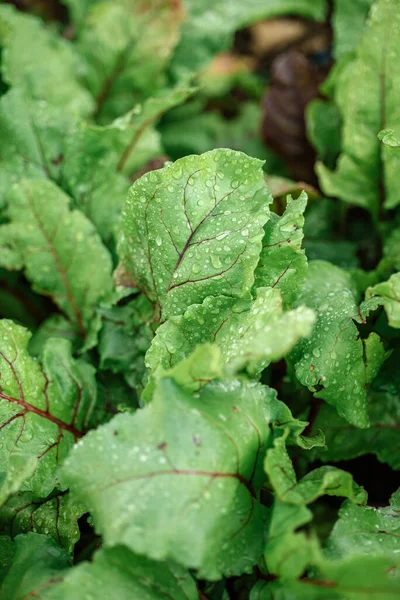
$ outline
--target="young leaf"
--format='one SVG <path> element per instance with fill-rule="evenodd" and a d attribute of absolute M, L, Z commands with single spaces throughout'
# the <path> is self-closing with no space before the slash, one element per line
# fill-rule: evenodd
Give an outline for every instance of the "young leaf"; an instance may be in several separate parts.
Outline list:
<path fill-rule="evenodd" d="M 4 5 L 0 7 L 0 44 L 3 48 L 2 55 L 2 79 L 10 86 L 20 88 L 25 98 L 45 101 L 48 106 L 60 107 L 67 113 L 85 116 L 89 115 L 93 109 L 93 102 L 89 94 L 81 85 L 78 80 L 78 59 L 71 44 L 42 23 L 39 19 L 16 10 L 12 7 Z"/>
<path fill-rule="evenodd" d="M 314 564 L 320 559 L 320 549 L 317 538 L 302 531 L 295 531 L 312 520 L 312 512 L 304 505 L 292 505 L 283 503 L 275 499 L 268 519 L 266 547 L 264 554 L 266 565 L 270 573 L 286 579 L 294 579 L 302 575 L 307 566 Z"/>
<path fill-rule="evenodd" d="M 56 476 L 59 464 L 65 457 L 75 441 L 82 436 L 88 425 L 96 399 L 96 392 L 93 368 L 82 361 L 72 359 L 69 341 L 51 339 L 44 350 L 42 365 L 30 357 L 27 350 L 30 334 L 27 330 L 7 320 L 1 320 L 0 325 L 1 338 L 0 345 L 0 412 L 0 425 L 3 442 L 1 452 L 3 478 L 0 496 L 0 505 L 11 493 L 24 489 L 42 497 L 49 496 L 56 484 Z"/>
<path fill-rule="evenodd" d="M 46 533 L 57 543 L 71 553 L 75 544 L 80 538 L 80 532 L 77 520 L 85 513 L 85 508 L 79 504 L 66 492 L 56 491 L 46 498 L 41 498 L 29 492 L 21 492 L 12 496 L 4 506 L 0 508 L 0 529 L 12 538 L 19 534 L 26 533 L 31 531 L 42 534 Z"/>
<path fill-rule="evenodd" d="M 291 504 L 302 505 L 311 503 L 323 495 L 341 496 L 346 497 L 357 503 L 365 504 L 367 497 L 363 488 L 355 484 L 350 473 L 334 467 L 328 466 L 320 467 L 308 473 L 298 482 L 292 463 L 286 448 L 286 435 L 275 439 L 273 448 L 269 449 L 265 459 L 264 466 L 277 498 L 282 502 Z"/>
<path fill-rule="evenodd" d="M 307 261 L 304 250 L 300 249 L 303 237 L 304 214 L 307 204 L 307 194 L 303 191 L 298 198 L 294 200 L 291 196 L 287 196 L 287 206 L 284 214 L 280 217 L 271 212 L 271 220 L 266 223 L 260 258 L 255 274 L 255 287 L 275 287 L 280 290 L 285 307 L 291 306 L 301 292 L 305 284 L 307 269 Z"/>
<path fill-rule="evenodd" d="M 124 0 L 126 1 L 102 2 L 92 7 L 78 37 L 77 46 L 83 59 L 86 84 L 95 99 L 95 117 L 104 123 L 125 113 L 136 103 L 151 95 L 166 83 L 164 73 L 168 61 L 178 39 L 180 26 L 184 14 L 181 2 L 167 3 L 163 0 Z"/>
<path fill-rule="evenodd" d="M 365 302 L 360 308 L 362 314 L 368 314 L 369 311 L 376 309 L 379 305 L 383 305 L 387 314 L 389 325 L 395 328 L 400 328 L 400 273 L 393 274 L 388 281 L 379 283 L 373 287 L 369 287 L 366 291 Z"/>
<path fill-rule="evenodd" d="M 9 195 L 9 208 L 8 213 L 11 223 L 0 226 L 2 244 L 16 253 L 16 267 L 24 266 L 26 276 L 32 283 L 35 290 L 52 298 L 78 328 L 81 337 L 85 337 L 98 302 L 111 293 L 112 285 L 110 255 L 101 242 L 90 221 L 79 211 L 69 209 L 69 198 L 56 186 L 48 180 L 23 180 L 13 188 Z"/>
<path fill-rule="evenodd" d="M 380 143 L 377 136 L 382 129 L 395 127 L 397 122 L 397 98 L 400 85 L 398 77 L 394 76 L 399 57 L 399 47 L 395 33 L 400 26 L 400 14 L 393 0 L 377 0 L 356 52 L 356 59 L 346 63 L 336 78 L 335 98 L 343 119 L 342 151 L 335 171 L 330 171 L 323 164 L 316 165 L 322 188 L 326 194 L 337 197 L 346 202 L 364 207 L 377 217 L 381 208 L 393 208 L 398 204 L 396 159 L 385 146 Z"/>
<path fill-rule="evenodd" d="M 271 435 L 269 425 L 276 409 L 274 392 L 258 384 L 226 380 L 206 385 L 194 396 L 180 387 L 170 378 L 160 380 L 158 391 L 150 404 L 133 415 L 119 415 L 107 425 L 89 433 L 68 457 L 63 473 L 63 480 L 72 487 L 74 494 L 90 508 L 97 529 L 103 536 L 107 546 L 124 544 L 134 551 L 158 560 L 172 559 L 187 567 L 198 569 L 199 577 L 216 580 L 223 574 L 239 574 L 252 569 L 262 549 L 264 510 L 257 498 L 263 479 L 262 465 L 263 451 Z"/>
<path fill-rule="evenodd" d="M 315 397 L 322 398 L 335 407 L 339 414 L 350 423 L 358 427 L 368 427 L 369 422 L 367 408 L 367 389 L 386 357 L 384 348 L 376 333 L 372 333 L 366 340 L 360 339 L 357 328 L 354 322 L 359 316 L 359 308 L 356 301 L 353 283 L 348 273 L 326 262 L 316 260 L 309 265 L 308 276 L 304 292 L 299 300 L 317 312 L 317 321 L 310 338 L 301 341 L 291 353 L 290 360 L 294 366 L 296 375 L 300 382 L 314 392 Z"/>
<path fill-rule="evenodd" d="M 194 304 L 181 316 L 173 317 L 158 328 L 156 335 L 146 356 L 146 365 L 152 370 L 159 366 L 168 369 L 190 354 L 198 344 L 206 342 L 216 343 L 220 348 L 223 361 L 231 372 L 247 366 L 252 375 L 258 375 L 270 362 L 279 360 L 288 353 L 301 338 L 310 335 L 315 318 L 312 311 L 304 307 L 284 312 L 282 308 L 282 300 L 279 290 L 270 288 L 258 288 L 256 299 L 239 300 L 223 296 L 207 297 L 201 305 Z"/>
<path fill-rule="evenodd" d="M 181 314 L 192 304 L 201 302 L 208 296 L 222 295 L 236 297 L 246 294 L 253 284 L 255 267 L 258 261 L 264 224 L 269 218 L 270 196 L 264 182 L 260 161 L 230 150 L 215 150 L 199 156 L 190 156 L 177 161 L 171 166 L 145 175 L 132 186 L 122 217 L 122 234 L 119 245 L 119 254 L 122 265 L 136 283 L 157 306 L 162 319 Z"/>

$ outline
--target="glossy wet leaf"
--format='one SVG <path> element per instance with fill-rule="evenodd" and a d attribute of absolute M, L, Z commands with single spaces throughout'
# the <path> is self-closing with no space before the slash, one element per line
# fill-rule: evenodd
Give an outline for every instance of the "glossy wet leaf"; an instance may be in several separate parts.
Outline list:
<path fill-rule="evenodd" d="M 255 287 L 265 287 L 269 286 L 280 290 L 285 307 L 291 306 L 303 289 L 307 271 L 307 261 L 305 253 L 301 247 L 303 236 L 304 214 L 307 204 L 307 194 L 303 191 L 298 198 L 294 199 L 290 196 L 287 197 L 287 204 L 284 214 L 279 217 L 271 212 L 271 219 L 266 223 L 260 258 L 255 274 Z"/>
<path fill-rule="evenodd" d="M 111 258 L 90 221 L 79 211 L 70 209 L 70 198 L 54 184 L 45 180 L 23 180 L 13 188 L 9 195 L 9 205 L 8 214 L 11 222 L 0 227 L 2 245 L 13 253 L 14 267 L 24 267 L 26 276 L 31 282 L 35 290 L 52 298 L 78 328 L 81 337 L 85 336 L 98 303 L 109 295 L 112 287 L 111 268 Z"/>
<path fill-rule="evenodd" d="M 399 521 L 400 509 L 400 489 L 390 498 L 390 505 L 386 507 L 375 508 L 370 506 L 362 507 L 349 502 L 344 504 L 339 513 L 339 517 L 329 537 L 327 544 L 327 555 L 332 559 L 344 556 L 370 555 L 391 557 L 395 563 L 399 561 L 398 555 L 400 548 L 400 525 Z"/>
<path fill-rule="evenodd" d="M 223 362 L 231 372 L 246 367 L 253 375 L 257 375 L 272 361 L 279 360 L 288 353 L 301 338 L 310 335 L 315 318 L 312 311 L 304 307 L 289 311 L 283 311 L 281 294 L 278 289 L 268 288 L 258 288 L 256 300 L 249 298 L 241 300 L 222 296 L 209 297 L 200 305 L 194 304 L 181 316 L 171 318 L 157 330 L 156 335 L 146 356 L 146 364 L 151 369 L 161 366 L 168 369 L 190 354 L 198 344 L 206 342 L 215 343 L 220 347 Z"/>
<path fill-rule="evenodd" d="M 322 398 L 335 407 L 339 414 L 350 423 L 358 427 L 367 427 L 369 423 L 367 407 L 367 388 L 386 357 L 384 348 L 377 334 L 372 332 L 366 340 L 360 339 L 356 325 L 354 321 L 359 318 L 359 308 L 356 300 L 354 284 L 347 272 L 324 261 L 315 261 L 309 264 L 308 276 L 305 289 L 299 301 L 317 312 L 317 320 L 311 336 L 298 344 L 290 356 L 290 360 L 294 366 L 296 375 L 300 382 L 311 390 L 317 398 Z"/>
<path fill-rule="evenodd" d="M 269 217 L 270 196 L 264 182 L 260 161 L 230 150 L 215 150 L 199 156 L 191 156 L 178 160 L 172 165 L 145 175 L 132 186 L 122 216 L 122 234 L 119 245 L 119 254 L 122 265 L 136 283 L 157 306 L 162 319 L 181 314 L 192 304 L 201 303 L 209 295 L 241 296 L 250 290 L 254 279 L 253 271 L 258 261 L 264 224 Z"/>
<path fill-rule="evenodd" d="M 4 319 L 0 323 L 1 333 L 0 354 L 1 389 L 0 394 L 0 423 L 2 440 L 1 459 L 2 470 L 1 503 L 12 493 L 21 490 L 30 491 L 39 496 L 44 497 L 51 493 L 56 484 L 56 477 L 59 466 L 76 440 L 80 438 L 89 424 L 93 408 L 96 402 L 96 392 L 93 368 L 82 361 L 72 359 L 69 341 L 51 339 L 44 350 L 41 363 L 30 356 L 27 350 L 30 334 L 26 329 Z"/>
<path fill-rule="evenodd" d="M 46 498 L 41 498 L 29 492 L 20 492 L 12 496 L 0 509 L 0 530 L 13 538 L 19 534 L 32 532 L 49 535 L 57 544 L 65 548 L 68 552 L 72 552 L 75 544 L 81 536 L 77 520 L 85 513 L 85 508 L 79 504 L 66 492 L 56 491 Z"/>
<path fill-rule="evenodd" d="M 368 410 L 370 425 L 368 429 L 359 429 L 352 426 L 337 414 L 334 408 L 327 405 L 322 406 L 313 424 L 312 433 L 320 429 L 325 433 L 327 443 L 325 449 L 316 449 L 311 453 L 310 460 L 317 458 L 325 462 L 347 460 L 369 453 L 374 453 L 380 461 L 386 463 L 396 470 L 400 470 L 400 376 L 398 364 L 400 358 L 399 351 L 395 350 L 384 364 L 368 390 Z"/>
<path fill-rule="evenodd" d="M 378 133 L 383 129 L 397 127 L 397 99 L 400 81 L 396 75 L 396 67 L 399 57 L 399 46 L 397 42 L 397 35 L 400 29 L 400 16 L 395 0 L 377 0 L 372 9 L 367 27 L 363 33 L 353 61 L 347 61 L 335 80 L 335 101 L 340 110 L 343 121 L 342 146 L 342 153 L 339 158 L 336 170 L 331 171 L 321 164 L 317 165 L 317 170 L 323 191 L 328 195 L 337 197 L 346 202 L 366 208 L 377 218 L 381 206 L 390 210 L 398 204 L 397 184 L 398 160 L 378 139 Z"/>
<path fill-rule="evenodd" d="M 253 383 L 222 380 L 203 387 L 196 395 L 186 392 L 170 378 L 160 380 L 158 390 L 152 402 L 134 415 L 120 415 L 104 426 L 88 434 L 72 452 L 67 460 L 62 479 L 71 487 L 74 494 L 90 508 L 97 530 L 103 535 L 106 545 L 125 544 L 134 551 L 157 560 L 172 559 L 187 567 L 198 569 L 199 576 L 214 580 L 220 578 L 222 573 L 237 574 L 251 570 L 261 552 L 263 541 L 263 524 L 265 512 L 258 499 L 258 493 L 264 478 L 262 470 L 263 450 L 271 435 L 268 424 L 274 417 L 276 400 L 271 390 Z"/>

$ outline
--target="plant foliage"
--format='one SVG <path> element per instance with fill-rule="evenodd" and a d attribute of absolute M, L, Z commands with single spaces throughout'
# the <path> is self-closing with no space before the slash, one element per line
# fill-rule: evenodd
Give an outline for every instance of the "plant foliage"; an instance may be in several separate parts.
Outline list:
<path fill-rule="evenodd" d="M 400 162 L 399 78 L 400 0 L 262 0 L 170 0 L 68 0 L 0 4 L 0 558 L 0 600 L 39 598 L 46 600 L 235 600 L 394 600 L 400 596 L 400 398 L 400 217 L 397 184 Z M 313 31 L 331 24 L 333 38 L 318 98 L 309 102 L 295 133 L 315 159 L 315 179 L 299 182 L 290 180 L 290 137 L 281 141 L 289 156 L 279 158 L 261 141 L 261 96 L 268 83 L 264 67 L 256 68 L 257 42 L 246 59 L 245 36 L 258 35 L 275 17 L 288 17 Z M 292 71 L 280 71 L 283 104 L 294 102 Z M 277 106 L 270 125 L 282 133 L 285 119 Z"/>

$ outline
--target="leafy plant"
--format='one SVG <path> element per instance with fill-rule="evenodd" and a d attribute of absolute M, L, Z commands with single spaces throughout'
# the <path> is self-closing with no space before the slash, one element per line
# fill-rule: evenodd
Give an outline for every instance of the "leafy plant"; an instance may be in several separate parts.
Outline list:
<path fill-rule="evenodd" d="M 45 599 L 236 600 L 393 600 L 400 595 L 400 501 L 397 472 L 400 468 L 400 215 L 396 182 L 400 141 L 396 65 L 400 16 L 398 0 L 359 0 L 353 3 L 304 0 L 233 2 L 142 0 L 66 0 L 49 8 L 45 1 L 0 6 L 0 237 L 0 600 Z M 313 144 L 318 180 L 290 181 L 284 162 L 261 142 L 261 96 L 270 76 L 253 39 L 272 18 L 289 16 L 321 32 L 321 20 L 332 26 L 333 39 L 320 95 L 306 106 L 307 152 Z"/>

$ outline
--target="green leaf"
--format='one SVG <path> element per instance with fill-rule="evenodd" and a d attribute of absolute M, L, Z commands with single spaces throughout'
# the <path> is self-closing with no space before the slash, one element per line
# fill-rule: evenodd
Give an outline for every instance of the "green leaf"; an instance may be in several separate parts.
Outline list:
<path fill-rule="evenodd" d="M 4 536 L 0 535 L 0 585 L 2 585 L 4 579 L 8 571 L 13 559 L 14 549 L 14 544 L 12 540 L 8 536 Z"/>
<path fill-rule="evenodd" d="M 322 20 L 324 16 L 326 7 L 325 0 L 249 0 L 245 3 L 235 2 L 227 2 L 223 0 L 186 0 L 185 4 L 188 14 L 182 28 L 182 37 L 174 55 L 171 68 L 174 73 L 179 74 L 186 71 L 196 71 L 203 67 L 217 54 L 230 46 L 235 31 L 262 20 L 287 14 L 302 16 L 309 19 Z"/>
<path fill-rule="evenodd" d="M 56 491 L 46 498 L 41 498 L 29 492 L 21 492 L 12 496 L 0 510 L 0 530 L 13 538 L 19 534 L 33 532 L 49 535 L 53 540 L 68 551 L 72 553 L 75 543 L 80 539 L 80 531 L 78 525 L 78 520 L 85 511 L 83 506 L 75 502 L 71 495 L 65 492 Z"/>
<path fill-rule="evenodd" d="M 157 306 L 162 319 L 181 314 L 192 304 L 200 303 L 209 295 L 242 296 L 250 290 L 254 280 L 253 271 L 258 261 L 264 224 L 269 217 L 270 196 L 265 186 L 260 161 L 230 150 L 215 150 L 199 156 L 190 156 L 177 161 L 173 165 L 145 175 L 132 186 L 122 217 L 122 234 L 119 245 L 119 254 L 122 265 L 136 283 Z"/>
<path fill-rule="evenodd" d="M 326 448 L 322 450 L 316 449 L 311 453 L 311 460 L 317 458 L 323 462 L 347 460 L 359 456 L 372 453 L 376 454 L 379 460 L 388 464 L 394 469 L 400 470 L 400 375 L 398 367 L 400 355 L 397 349 L 384 364 L 368 391 L 368 412 L 370 420 L 370 427 L 365 430 L 356 429 L 339 416 L 333 408 L 326 405 L 322 406 L 313 425 L 312 432 L 320 429 L 325 433 L 327 442 Z"/>
<path fill-rule="evenodd" d="M 333 560 L 345 556 L 369 555 L 376 556 L 386 556 L 398 563 L 400 558 L 394 556 L 400 551 L 400 524 L 399 520 L 400 510 L 400 489 L 391 497 L 390 506 L 379 508 L 357 506 L 350 502 L 346 501 L 339 513 L 339 518 L 334 527 L 327 543 L 327 556 Z"/>
<path fill-rule="evenodd" d="M 82 342 L 77 326 L 75 326 L 66 318 L 62 315 L 58 314 L 53 314 L 43 321 L 33 334 L 29 342 L 29 352 L 32 356 L 41 357 L 49 338 L 63 338 L 68 340 L 71 344 L 72 353 L 74 354 L 80 349 Z"/>
<path fill-rule="evenodd" d="M 316 165 L 322 188 L 326 194 L 337 197 L 344 201 L 367 208 L 376 219 L 381 208 L 392 209 L 398 204 L 397 182 L 398 160 L 377 138 L 378 133 L 384 128 L 395 128 L 397 124 L 397 100 L 399 84 L 395 75 L 399 52 L 395 32 L 400 25 L 400 14 L 393 0 L 377 0 L 371 13 L 369 21 L 356 52 L 355 59 L 346 63 L 336 78 L 335 100 L 339 108 L 343 120 L 342 151 L 335 171 L 330 171 L 323 164 Z"/>
<path fill-rule="evenodd" d="M 197 345 L 206 342 L 215 343 L 220 347 L 222 361 L 232 373 L 246 367 L 253 376 L 257 376 L 270 362 L 279 360 L 287 354 L 301 338 L 310 335 L 315 320 L 314 313 L 305 307 L 290 311 L 283 312 L 281 295 L 278 289 L 266 288 L 258 288 L 257 297 L 254 301 L 250 298 L 240 300 L 223 296 L 207 297 L 201 305 L 194 304 L 182 315 L 171 318 L 158 328 L 156 335 L 146 356 L 146 365 L 153 370 L 161 365 L 164 369 L 172 367 L 191 353 Z"/>
<path fill-rule="evenodd" d="M 151 322 L 154 309 L 145 296 L 141 295 L 125 306 L 102 310 L 102 327 L 99 334 L 98 350 L 100 357 L 100 368 L 110 370 L 116 373 L 123 373 L 128 382 L 138 391 L 143 387 L 143 378 L 146 372 L 144 359 L 154 334 Z"/>
<path fill-rule="evenodd" d="M 337 267 L 321 260 L 310 263 L 305 290 L 299 300 L 317 312 L 317 322 L 310 337 L 301 341 L 291 353 L 290 361 L 294 366 L 296 375 L 300 382 L 314 392 L 315 398 L 322 398 L 335 407 L 339 414 L 350 423 L 358 427 L 368 427 L 369 423 L 367 407 L 367 388 L 379 369 L 386 357 L 384 348 L 377 334 L 372 332 L 366 340 L 361 340 L 354 320 L 359 317 L 359 308 L 356 301 L 354 285 L 349 274 Z"/>
<path fill-rule="evenodd" d="M 170 563 L 154 562 L 144 557 L 135 555 L 122 546 L 114 548 L 102 550 L 95 555 L 93 562 L 79 565 L 66 574 L 63 582 L 53 588 L 47 600 L 77 600 L 85 596 L 95 597 L 99 600 L 108 600 L 113 597 L 122 600 L 163 600 L 170 597 L 176 600 L 198 600 L 198 594 L 194 580 L 189 573 L 177 565 Z"/>
<path fill-rule="evenodd" d="M 273 574 L 287 579 L 299 577 L 308 565 L 315 564 L 320 558 L 320 549 L 317 538 L 302 531 L 296 532 L 298 528 L 302 527 L 312 520 L 312 512 L 303 504 L 298 505 L 286 504 L 277 499 L 275 499 L 269 515 L 267 530 L 266 548 L 264 554 L 265 561 L 269 572 Z"/>
<path fill-rule="evenodd" d="M 172 379 L 167 378 L 160 381 L 157 393 L 150 404 L 133 415 L 119 415 L 107 425 L 89 433 L 67 458 L 62 478 L 72 489 L 74 494 L 90 508 L 97 529 L 103 536 L 107 546 L 124 544 L 134 551 L 157 560 L 172 559 L 187 567 L 198 569 L 200 578 L 216 580 L 223 574 L 232 575 L 250 571 L 262 550 L 264 510 L 257 498 L 264 479 L 262 467 L 263 451 L 271 435 L 269 425 L 274 416 L 276 403 L 274 392 L 258 384 L 225 380 L 206 385 L 194 396 L 177 385 Z"/>
<path fill-rule="evenodd" d="M 4 584 L 2 598 L 9 600 L 22 600 L 29 597 L 39 597 L 44 600 L 76 600 L 84 598 L 95 597 L 99 600 L 108 600 L 113 597 L 122 600 L 163 600 L 168 597 L 177 600 L 197 600 L 198 596 L 194 579 L 184 570 L 176 564 L 154 562 L 144 557 L 136 556 L 124 547 L 101 550 L 95 554 L 94 561 L 90 563 L 84 562 L 70 569 L 70 558 L 65 552 L 56 546 L 52 540 L 42 535 L 29 534 L 17 536 L 15 556 Z"/>
<path fill-rule="evenodd" d="M 272 583 L 258 582 L 251 592 L 250 600 L 268 600 L 272 598 L 279 600 L 395 600 L 399 595 L 400 589 L 398 577 L 392 575 L 399 563 L 383 557 L 361 556 L 332 562 L 324 561 L 319 567 L 316 577 L 304 577 L 295 581 L 285 580 L 279 580 Z"/>
<path fill-rule="evenodd" d="M 50 296 L 78 328 L 81 337 L 85 337 L 98 302 L 109 295 L 112 289 L 111 266 L 111 258 L 89 220 L 79 211 L 69 209 L 69 198 L 55 184 L 45 180 L 23 180 L 13 188 L 9 195 L 9 208 L 8 212 L 11 223 L 1 226 L 2 244 L 15 252 L 17 257 L 16 267 L 25 266 L 25 275 L 32 283 L 35 291 Z"/>
<path fill-rule="evenodd" d="M 74 199 L 77 205 L 93 222 L 104 240 L 109 242 L 115 232 L 129 185 L 127 177 L 140 168 L 147 162 L 162 153 L 159 137 L 152 126 L 167 110 L 185 101 L 194 90 L 190 88 L 174 88 L 165 91 L 158 97 L 147 99 L 142 106 L 138 105 L 135 109 L 124 116 L 103 127 L 81 122 L 67 139 L 63 164 L 63 184 Z"/>
<path fill-rule="evenodd" d="M 60 174 L 60 158 L 63 152 L 63 139 L 70 128 L 73 120 L 69 114 L 57 107 L 50 106 L 40 101 L 29 101 L 21 89 L 14 88 L 0 98 L 0 136 L 8 142 L 0 147 L 0 205 L 1 209 L 6 203 L 6 196 L 12 185 L 22 177 L 27 178 L 50 178 L 57 181 Z"/>
<path fill-rule="evenodd" d="M 168 3 L 163 0 L 128 0 L 124 2 L 100 2 L 92 7 L 85 22 L 78 35 L 77 46 L 84 63 L 84 73 L 86 85 L 95 99 L 95 117 L 104 123 L 125 113 L 137 102 L 151 95 L 166 84 L 164 72 L 179 36 L 179 28 L 183 18 L 183 12 L 181 3 Z"/>
<path fill-rule="evenodd" d="M 389 325 L 395 328 L 400 328 L 400 273 L 393 274 L 389 280 L 368 288 L 365 295 L 365 301 L 360 308 L 362 314 L 368 314 L 370 310 L 374 310 L 380 305 L 384 306 L 384 308 L 387 314 Z"/>
<path fill-rule="evenodd" d="M 351 474 L 335 467 L 327 466 L 320 467 L 308 473 L 298 482 L 292 463 L 286 448 L 286 435 L 275 439 L 273 448 L 267 451 L 264 466 L 277 498 L 282 502 L 291 504 L 302 505 L 311 503 L 323 495 L 340 496 L 349 498 L 356 503 L 365 504 L 367 496 L 363 488 L 355 484 Z"/>
<path fill-rule="evenodd" d="M 15 547 L 13 559 L 1 590 L 1 598 L 5 600 L 22 600 L 29 597 L 36 598 L 40 592 L 40 598 L 47 599 L 50 588 L 57 585 L 68 571 L 72 561 L 70 556 L 64 549 L 59 547 L 52 539 L 45 536 L 33 533 L 16 536 Z"/>
<path fill-rule="evenodd" d="M 317 97 L 306 105 L 306 120 L 308 137 L 317 152 L 319 159 L 323 161 L 329 168 L 333 168 L 337 157 L 341 149 L 341 122 L 340 113 L 334 103 Z"/>
<path fill-rule="evenodd" d="M 2 48 L 2 79 L 10 86 L 20 88 L 25 98 L 44 101 L 49 107 L 53 106 L 61 108 L 66 112 L 84 116 L 88 116 L 93 110 L 93 102 L 88 93 L 82 86 L 78 80 L 79 60 L 71 44 L 42 23 L 39 19 L 22 13 L 9 6 L 2 5 L 0 9 L 0 44 Z"/>
<path fill-rule="evenodd" d="M 0 504 L 12 493 L 22 489 L 43 497 L 49 495 L 55 486 L 58 467 L 76 440 L 82 436 L 90 421 L 91 413 L 96 402 L 96 392 L 93 368 L 82 361 L 72 359 L 69 341 L 51 339 L 45 348 L 41 365 L 29 355 L 27 350 L 30 334 L 27 330 L 6 320 L 1 320 L 0 325 L 1 336 L 0 347 L 0 366 L 1 380 L 0 403 L 0 424 L 3 442 L 1 451 L 2 481 Z"/>
<path fill-rule="evenodd" d="M 303 191 L 298 198 L 294 200 L 291 196 L 287 196 L 287 206 L 283 215 L 279 217 L 271 212 L 271 219 L 266 223 L 260 259 L 255 274 L 255 287 L 263 287 L 270 286 L 280 290 L 285 307 L 291 306 L 301 292 L 305 284 L 307 269 L 307 261 L 304 250 L 300 249 L 303 237 L 304 214 L 307 204 L 307 194 Z"/>
<path fill-rule="evenodd" d="M 335 0 L 335 6 L 333 14 L 334 48 L 334 53 L 337 60 L 348 53 L 354 51 L 357 47 L 364 30 L 368 14 L 374 0 L 353 0 L 351 3 L 346 0 Z"/>

